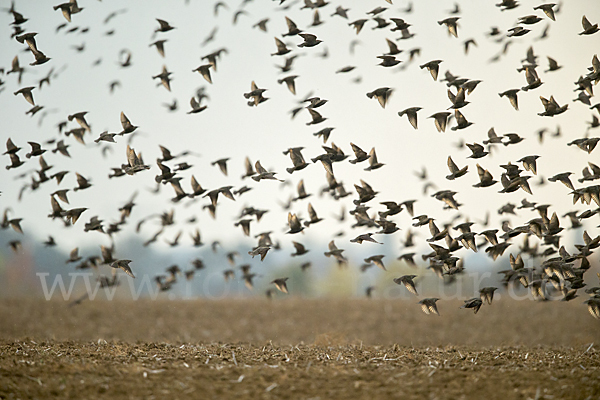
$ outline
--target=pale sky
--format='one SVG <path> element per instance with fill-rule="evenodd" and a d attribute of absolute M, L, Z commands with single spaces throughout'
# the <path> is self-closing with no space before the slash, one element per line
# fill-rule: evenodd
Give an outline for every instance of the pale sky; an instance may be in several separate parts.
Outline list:
<path fill-rule="evenodd" d="M 118 247 L 118 239 L 132 234 L 136 223 L 149 214 L 176 209 L 177 224 L 166 229 L 162 238 L 170 240 L 183 228 L 182 247 L 192 245 L 187 233 L 199 227 L 204 242 L 245 243 L 250 250 L 256 239 L 244 237 L 240 228 L 232 226 L 244 205 L 270 210 L 259 223 L 252 222 L 251 234 L 272 230 L 286 251 L 292 252 L 291 240 L 317 243 L 311 256 L 318 259 L 336 233 L 346 232 L 335 241 L 361 262 L 362 254 L 370 251 L 348 241 L 372 229 L 350 229 L 353 219 L 349 214 L 342 225 L 333 218 L 344 204 L 347 213 L 357 195 L 353 186 L 363 179 L 379 192 L 368 213 L 385 210 L 378 202 L 416 199 L 415 213 L 433 216 L 440 227 L 458 214 L 444 209 L 442 203 L 422 194 L 423 183 L 413 174 L 424 166 L 437 189 L 456 190 L 461 220 L 481 221 L 489 210 L 492 217 L 489 228 L 501 226 L 497 210 L 508 202 L 519 205 L 522 198 L 541 204 L 551 204 L 565 227 L 571 226 L 562 214 L 596 207 L 572 203 L 571 191 L 559 182 L 538 186 L 539 177 L 570 171 L 576 188 L 592 183 L 576 183 L 588 161 L 600 163 L 597 151 L 588 154 L 566 143 L 585 136 L 594 111 L 578 101 L 574 82 L 586 72 L 600 43 L 600 34 L 579 36 L 583 14 L 594 24 L 600 21 L 600 3 L 580 0 L 563 2 L 554 22 L 534 7 L 540 2 L 523 0 L 517 9 L 502 11 L 491 2 L 462 1 L 457 39 L 436 22 L 451 16 L 453 1 L 415 0 L 412 13 L 404 12 L 407 1 L 334 1 L 319 10 L 323 24 L 312 28 L 313 10 L 301 9 L 301 3 L 288 0 L 284 11 L 273 1 L 249 1 L 234 26 L 231 21 L 241 2 L 228 0 L 215 17 L 211 1 L 130 2 L 81 0 L 82 10 L 58 33 L 55 27 L 67 22 L 54 2 L 20 1 L 14 7 L 29 20 L 22 26 L 26 32 L 37 32 L 37 47 L 52 59 L 42 66 L 29 66 L 34 56 L 11 36 L 11 15 L 0 13 L 3 70 L 0 98 L 2 145 L 9 136 L 22 149 L 18 156 L 27 163 L 18 169 L 0 169 L 0 206 L 12 208 L 11 218 L 21 218 L 25 238 L 44 239 L 51 234 L 66 252 L 76 246 L 110 244 L 107 236 L 94 232 L 83 233 L 83 224 L 96 214 L 107 223 L 117 221 L 120 208 L 136 190 L 139 194 L 129 224 L 116 237 L 119 258 L 127 258 L 127 251 Z M 189 191 L 191 173 L 208 191 L 224 185 L 253 187 L 234 202 L 220 198 L 215 221 L 202 208 L 209 200 L 170 202 L 174 194 L 169 184 L 157 195 L 148 192 L 158 171 L 159 143 L 176 154 L 188 150 L 198 154 L 166 163 L 188 162 L 193 168 L 181 173 L 183 190 Z M 367 164 L 334 163 L 335 176 L 352 195 L 338 201 L 317 194 L 326 183 L 324 169 L 319 162 L 291 175 L 284 170 L 293 164 L 282 152 L 288 148 L 302 146 L 306 161 L 322 153 L 322 140 L 312 134 L 326 127 L 335 127 L 326 145 L 337 144 L 352 159 L 351 141 L 367 152 L 374 146 L 379 160 L 386 166 L 371 172 L 363 171 Z M 482 81 L 467 99 L 471 103 L 460 110 L 473 125 L 463 130 L 438 133 L 428 116 L 451 106 L 444 81 L 444 73 Z M 477 161 L 499 181 L 503 165 L 531 154 L 538 154 L 538 176 L 530 180 L 533 196 L 521 191 L 500 195 L 500 183 L 488 188 L 477 189 Z M 152 168 L 137 174 L 108 180 L 109 169 L 126 162 L 127 137 L 116 137 L 117 143 L 97 145 L 92 141 L 103 131 L 119 132 L 122 110 L 139 129 L 131 145 Z M 88 207 L 74 227 L 65 229 L 60 221 L 45 218 L 50 212 L 49 194 L 58 189 L 75 187 L 75 171 L 90 179 L 93 188 L 68 194 L 70 203 L 63 208 Z M 31 178 L 17 179 L 18 175 L 38 168 L 37 158 L 25 159 L 31 141 L 42 143 L 52 172 L 71 170 L 59 188 L 53 180 L 33 192 L 27 189 L 19 203 L 18 192 Z M 288 217 L 278 204 L 296 195 L 295 186 L 303 178 L 311 198 L 294 203 L 291 210 L 306 217 L 309 200 L 324 221 L 295 236 L 283 234 Z M 544 84 L 531 92 L 519 92 L 519 112 L 497 93 L 526 85 L 524 73 L 516 72 L 531 45 L 538 59 L 538 73 Z M 457 142 L 481 143 L 492 126 L 498 134 L 517 133 L 526 140 L 516 145 L 496 146 L 491 155 L 478 160 L 468 159 L 469 149 L 456 147 Z M 78 111 L 88 111 L 86 118 L 92 128 L 84 145 L 58 134 L 57 124 Z M 387 29 L 372 29 L 377 24 L 365 13 L 379 6 L 387 8 L 382 18 L 402 18 L 411 25 L 412 39 L 395 41 L 400 35 Z M 424 239 L 430 236 L 427 227 L 412 228 L 409 214 L 405 211 L 391 218 L 403 230 L 381 239 L 401 251 L 400 241 L 409 229 L 419 232 L 417 249 L 428 252 Z M 310 115 L 304 109 L 292 120 L 289 113 L 309 92 L 329 101 L 317 110 L 328 120 L 309 127 Z M 241 180 L 246 155 L 287 181 L 288 187 L 273 181 Z M 45 108 L 33 117 L 25 114 L 32 106 L 14 92 L 23 87 L 33 86 L 53 68 L 55 73 L 49 86 L 32 90 L 35 103 Z M 316 34 L 323 42 L 312 48 L 298 48 L 301 37 L 284 37 L 287 15 L 305 32 Z M 225 47 L 210 85 L 193 69 L 205 63 L 200 57 Z M 283 65 L 284 57 L 270 55 L 276 51 L 274 36 L 285 41 L 296 57 L 292 71 L 282 74 L 275 65 Z M 524 37 L 506 38 L 507 29 L 516 26 L 519 17 L 534 14 L 542 18 Z M 383 68 L 376 57 L 388 51 L 385 38 L 393 40 L 403 52 L 397 56 L 401 67 Z M 559 104 L 570 104 L 566 113 L 552 118 L 536 115 L 544 110 L 539 98 L 553 95 Z M 188 115 L 189 100 L 201 86 L 209 96 L 203 113 Z M 269 100 L 256 107 L 248 107 L 244 95 L 254 80 Z M 365 94 L 385 85 L 394 91 L 385 109 Z M 448 155 L 461 167 L 469 165 L 468 174 L 454 181 L 446 180 Z M 72 158 L 51 153 L 47 139 L 64 139 Z M 417 131 L 397 111 L 420 105 Z M 160 73 L 164 64 L 172 72 L 171 93 L 151 77 Z M 535 211 L 521 210 L 509 218 L 514 228 L 538 216 Z M 437 82 L 419 65 L 435 59 L 443 60 Z M 26 71 L 19 85 L 15 74 L 6 75 L 15 54 Z M 298 75 L 295 96 L 276 81 L 290 74 Z M 561 137 L 546 137 L 540 145 L 536 132 L 544 127 L 552 132 L 561 127 Z M 164 19 L 177 29 L 154 35 L 158 18 Z M 144 224 L 141 235 L 145 241 L 159 228 L 155 221 Z M 211 161 L 229 156 L 227 178 Z M 120 53 L 125 49 L 132 53 L 131 67 L 119 67 Z M 161 57 L 150 43 L 165 38 L 166 58 Z M 369 18 L 359 35 L 347 23 L 363 18 Z M 331 15 L 339 4 L 349 9 L 349 20 Z M 584 221 L 591 236 L 597 235 L 598 217 Z M 564 67 L 548 73 L 547 55 Z M 178 110 L 170 114 L 163 104 L 178 99 Z M 465 55 L 462 44 L 473 37 L 477 44 Z M 508 50 L 496 63 L 491 61 L 510 39 Z M 267 33 L 252 26 L 268 17 Z M 334 73 L 348 64 L 357 67 L 348 74 Z M 491 39 L 486 34 L 495 25 L 502 34 Z M 204 46 L 200 45 L 215 27 L 215 39 Z M 410 63 L 408 52 L 420 47 L 420 54 Z M 108 86 L 114 79 L 121 83 L 111 95 Z M 105 24 L 104 20 L 112 11 L 123 11 Z M 546 26 L 550 26 L 546 40 L 538 39 Z M 157 246 L 176 253 L 161 239 Z M 197 224 L 184 223 L 190 216 L 196 216 Z M 10 163 L 8 156 L 1 157 L 5 166 Z M 354 54 L 348 50 L 356 39 Z M 104 146 L 113 150 L 102 156 Z M 86 45 L 81 53 L 73 47 Z M 67 129 L 79 127 L 74 120 Z M 487 229 L 475 224 L 474 231 Z M 65 33 L 74 26 L 79 31 Z M 327 59 L 320 56 L 327 49 Z"/>

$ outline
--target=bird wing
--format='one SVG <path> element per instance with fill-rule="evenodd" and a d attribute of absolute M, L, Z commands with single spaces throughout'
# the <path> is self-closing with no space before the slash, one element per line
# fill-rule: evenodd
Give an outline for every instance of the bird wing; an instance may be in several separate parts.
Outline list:
<path fill-rule="evenodd" d="M 451 156 L 448 156 L 447 163 L 449 169 L 451 173 L 455 173 L 459 171 L 459 169 L 457 165 L 455 164 L 451 158 Z"/>
<path fill-rule="evenodd" d="M 123 128 L 125 130 L 132 126 L 130 121 L 124 113 L 125 112 L 121 112 L 120 116 L 120 120 Z"/>
<path fill-rule="evenodd" d="M 258 174 L 265 174 L 269 172 L 259 163 L 261 162 L 257 160 L 255 164 L 255 168 Z"/>
<path fill-rule="evenodd" d="M 585 31 L 591 28 L 592 26 L 592 25 L 586 17 L 585 14 L 582 18 L 582 24 L 584 31 Z"/>

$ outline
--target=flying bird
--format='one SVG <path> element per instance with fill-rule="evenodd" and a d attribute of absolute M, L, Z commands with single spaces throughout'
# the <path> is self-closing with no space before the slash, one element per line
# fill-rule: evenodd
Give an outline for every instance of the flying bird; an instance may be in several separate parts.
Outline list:
<path fill-rule="evenodd" d="M 129 265 L 132 261 L 132 260 L 121 259 L 115 261 L 110 264 L 110 267 L 116 269 L 121 269 L 128 275 L 133 278 L 135 278 L 135 277 Z"/>
<path fill-rule="evenodd" d="M 415 275 L 403 275 L 403 276 L 396 278 L 393 279 L 394 282 L 399 285 L 403 285 L 407 288 L 409 292 L 415 295 L 418 295 L 415 285 L 414 280 L 417 276 Z"/>
<path fill-rule="evenodd" d="M 414 129 L 418 129 L 417 114 L 418 111 L 422 109 L 421 107 L 412 107 L 408 108 L 398 112 L 399 117 L 406 115 L 410 123 L 413 127 Z"/>

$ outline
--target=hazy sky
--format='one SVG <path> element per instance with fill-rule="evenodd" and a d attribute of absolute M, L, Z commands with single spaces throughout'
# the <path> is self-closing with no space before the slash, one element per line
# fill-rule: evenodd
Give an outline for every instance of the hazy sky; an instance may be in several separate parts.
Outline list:
<path fill-rule="evenodd" d="M 594 112 L 577 100 L 574 81 L 586 74 L 600 42 L 600 34 L 579 36 L 583 14 L 593 23 L 600 22 L 600 3 L 580 0 L 561 3 L 555 23 L 534 7 L 541 2 L 523 0 L 517 9 L 502 11 L 490 1 L 460 1 L 458 39 L 437 22 L 451 16 L 454 1 L 415 0 L 412 13 L 405 13 L 407 1 L 333 1 L 318 10 L 323 24 L 311 28 L 314 10 L 301 9 L 303 3 L 287 0 L 281 8 L 276 1 L 227 1 L 215 16 L 213 1 L 155 1 L 133 2 L 80 0 L 81 13 L 72 15 L 72 22 L 57 30 L 66 20 L 52 1 L 18 1 L 14 7 L 28 19 L 23 30 L 36 33 L 37 47 L 52 59 L 42 66 L 29 66 L 34 56 L 12 37 L 11 14 L 0 13 L 3 76 L 0 97 L 2 143 L 9 137 L 22 149 L 18 155 L 27 163 L 18 169 L 0 169 L 0 206 L 12 208 L 11 218 L 20 217 L 27 238 L 43 239 L 51 233 L 65 251 L 76 246 L 110 244 L 108 237 L 96 232 L 83 232 L 83 224 L 96 214 L 106 222 L 116 222 L 119 208 L 137 191 L 136 205 L 128 225 L 116 236 L 118 257 L 127 258 L 127 250 L 118 248 L 118 238 L 132 234 L 136 223 L 145 216 L 175 208 L 177 224 L 166 229 L 157 246 L 173 252 L 164 241 L 183 229 L 182 246 L 192 245 L 187 233 L 199 227 L 204 241 L 255 245 L 255 239 L 243 237 L 241 228 L 233 225 L 244 205 L 269 210 L 260 222 L 251 224 L 251 234 L 268 231 L 291 253 L 291 240 L 316 243 L 311 256 L 318 259 L 336 233 L 345 232 L 335 243 L 353 253 L 352 238 L 371 229 L 350 229 L 351 215 L 342 225 L 332 216 L 351 209 L 356 193 L 353 186 L 363 179 L 379 192 L 368 213 L 385 210 L 378 202 L 416 199 L 415 213 L 433 216 L 440 227 L 460 213 L 461 220 L 481 221 L 490 211 L 492 228 L 508 215 L 498 216 L 497 210 L 508 202 L 519 205 L 522 198 L 552 207 L 556 214 L 596 207 L 572 203 L 571 191 L 559 182 L 538 186 L 539 178 L 571 170 L 574 184 L 589 160 L 600 165 L 597 151 L 588 154 L 566 143 L 596 132 L 587 128 Z M 284 170 L 293 164 L 282 152 L 288 148 L 302 146 L 306 161 L 322 153 L 322 140 L 312 134 L 326 127 L 335 127 L 326 145 L 336 144 L 353 159 L 350 141 L 368 152 L 374 146 L 384 167 L 371 172 L 363 171 L 367 164 L 334 163 L 335 176 L 352 195 L 338 201 L 318 194 L 325 183 L 325 170 L 319 162 L 291 175 Z M 195 153 L 166 164 L 186 161 L 194 167 L 181 173 L 183 189 L 189 191 L 191 174 L 208 190 L 227 185 L 253 187 L 234 202 L 220 197 L 216 221 L 202 208 L 209 200 L 170 202 L 174 194 L 170 185 L 162 186 L 160 194 L 152 194 L 160 143 L 176 154 L 187 150 Z M 49 194 L 59 189 L 54 180 L 33 191 L 26 189 L 18 202 L 19 191 L 38 167 L 37 157 L 27 160 L 28 141 L 42 142 L 51 173 L 69 170 L 60 188 L 75 188 L 75 171 L 92 180 L 91 189 L 68 193 L 70 203 L 63 208 L 88 207 L 74 227 L 64 228 L 62 222 L 45 218 L 50 212 Z M 446 70 L 458 76 L 482 81 L 467 99 L 471 103 L 460 110 L 473 125 L 463 130 L 438 133 L 430 116 L 451 106 L 443 79 Z M 533 154 L 539 155 L 537 176 L 530 180 L 533 196 L 521 191 L 500 195 L 500 184 L 478 190 L 477 161 L 499 181 L 503 169 L 499 166 Z M 284 235 L 288 214 L 278 205 L 295 196 L 298 180 L 303 179 L 311 198 L 293 203 L 291 210 L 306 217 L 309 200 L 324 220 L 296 236 Z M 526 85 L 524 73 L 516 72 L 531 45 L 535 51 L 542 87 L 519 95 L 519 112 L 497 93 Z M 492 126 L 498 134 L 517 133 L 526 140 L 516 145 L 495 146 L 490 156 L 477 160 L 468 159 L 469 150 L 456 144 L 482 142 Z M 83 145 L 58 133 L 57 124 L 78 111 L 88 111 L 86 118 L 92 128 Z M 137 174 L 108 180 L 109 169 L 125 163 L 127 141 L 152 169 Z M 389 26 L 379 30 L 367 11 L 386 6 L 381 18 L 404 18 L 415 37 L 403 41 Z M 302 109 L 293 120 L 290 113 L 308 93 L 329 100 L 318 111 L 328 120 L 307 127 L 311 115 Z M 427 227 L 412 228 L 410 216 L 405 211 L 391 218 L 403 229 L 394 235 L 378 238 L 399 248 L 408 229 L 419 231 L 419 249 L 429 235 Z M 241 180 L 245 156 L 260 163 L 286 182 Z M 138 128 L 136 136 L 116 137 L 117 143 L 96 145 L 93 141 L 102 131 L 121 132 L 119 117 L 122 110 Z M 323 43 L 311 48 L 299 48 L 301 37 L 281 37 L 287 30 L 284 16 L 291 18 L 303 31 L 315 34 Z M 35 85 L 52 70 L 50 85 L 32 90 L 35 103 L 45 107 L 34 117 L 25 114 L 32 106 L 14 92 L 23 87 Z M 194 69 L 207 62 L 200 57 L 224 47 L 210 85 Z M 506 38 L 507 30 L 517 25 L 519 17 L 534 14 L 543 19 L 522 37 Z M 569 103 L 567 113 L 551 118 L 536 115 L 544 110 L 539 98 L 553 95 L 560 105 Z M 280 73 L 285 56 L 271 56 L 276 50 L 274 36 L 285 41 L 296 57 L 291 72 Z M 399 67 L 383 68 L 376 57 L 388 51 L 386 37 L 401 48 Z M 447 210 L 429 194 L 442 189 L 456 190 L 460 211 Z M 254 80 L 269 100 L 256 107 L 249 107 L 243 95 Z M 205 112 L 189 115 L 189 100 L 201 86 L 209 96 Z M 468 174 L 454 181 L 446 180 L 448 155 L 461 167 L 469 165 Z M 365 94 L 383 86 L 394 89 L 385 109 Z M 420 105 L 417 131 L 397 111 Z M 521 210 L 510 218 L 513 228 L 539 216 L 535 211 Z M 64 139 L 72 158 L 50 152 L 49 139 Z M 420 65 L 435 59 L 443 60 L 437 83 Z M 154 77 L 165 65 L 172 74 L 170 93 Z M 423 195 L 423 182 L 414 175 L 424 167 L 436 188 Z M 6 75 L 15 54 L 26 71 L 18 84 L 16 74 Z M 160 228 L 155 218 L 143 226 L 140 235 L 145 241 Z M 296 74 L 296 96 L 276 80 Z M 228 177 L 210 162 L 228 156 Z M 149 43 L 166 38 L 164 59 Z M 369 18 L 358 36 L 348 22 Z M 158 17 L 177 29 L 156 33 Z M 124 49 L 132 53 L 131 67 L 120 67 Z M 547 72 L 549 55 L 564 67 L 557 71 Z M 585 221 L 592 237 L 597 233 L 598 217 Z M 338 5 L 348 8 L 348 20 L 332 15 Z M 264 18 L 269 18 L 266 33 L 252 26 Z M 170 113 L 164 105 L 177 99 L 179 109 Z M 549 129 L 542 144 L 537 140 L 537 130 Z M 477 43 L 465 54 L 464 41 L 474 39 Z M 420 53 L 409 63 L 409 50 L 420 47 Z M 344 66 L 357 66 L 347 74 L 335 73 Z M 491 38 L 487 34 L 494 25 L 502 34 Z M 108 83 L 118 80 L 120 84 L 111 95 Z M 201 45 L 214 29 L 214 41 Z M 239 9 L 244 11 L 233 25 L 233 16 Z M 539 39 L 545 27 L 549 27 L 547 39 Z M 560 125 L 562 136 L 550 137 Z M 194 225 L 184 221 L 194 215 L 197 219 Z M 562 226 L 570 226 L 567 218 L 561 218 Z M 482 225 L 474 225 L 473 231 L 485 230 Z M 66 129 L 79 127 L 73 120 Z M 105 22 L 112 11 L 119 14 Z"/>

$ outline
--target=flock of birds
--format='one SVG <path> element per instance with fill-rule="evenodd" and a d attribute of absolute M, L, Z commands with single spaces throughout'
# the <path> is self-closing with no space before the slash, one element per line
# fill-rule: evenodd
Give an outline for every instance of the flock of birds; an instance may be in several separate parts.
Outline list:
<path fill-rule="evenodd" d="M 568 302 L 585 291 L 587 307 L 592 316 L 600 320 L 600 284 L 593 285 L 586 273 L 594 263 L 594 250 L 600 246 L 600 236 L 590 219 L 600 214 L 600 185 L 593 183 L 600 178 L 600 163 L 588 162 L 575 182 L 571 172 L 558 173 L 546 180 L 566 185 L 574 203 L 581 203 L 586 208 L 559 216 L 551 204 L 539 204 L 524 198 L 519 208 L 509 202 L 497 212 L 502 215 L 515 215 L 515 209 L 530 210 L 538 215 L 516 226 L 505 220 L 500 227 L 491 227 L 488 222 L 437 221 L 425 213 L 418 199 L 400 201 L 387 199 L 362 178 L 354 182 L 350 192 L 334 172 L 344 162 L 365 171 L 379 171 L 385 164 L 379 161 L 374 146 L 368 152 L 351 141 L 352 158 L 329 139 L 334 127 L 322 128 L 313 135 L 323 142 L 324 153 L 305 158 L 304 147 L 290 147 L 282 153 L 291 160 L 286 174 L 268 169 L 246 157 L 242 179 L 250 178 L 248 185 L 204 188 L 193 173 L 183 180 L 187 170 L 206 175 L 215 172 L 195 168 L 181 159 L 194 155 L 190 150 L 175 155 L 162 144 L 156 163 L 146 163 L 130 141 L 140 131 L 124 112 L 120 113 L 121 131 L 95 133 L 86 119 L 87 111 L 77 111 L 65 116 L 58 126 L 58 134 L 41 144 L 17 135 L 6 139 L 6 169 L 18 174 L 25 166 L 40 165 L 16 177 L 25 180 L 18 197 L 31 196 L 41 187 L 57 186 L 49 196 L 51 210 L 47 217 L 84 232 L 96 231 L 105 234 L 111 245 L 100 245 L 100 254 L 84 257 L 74 247 L 67 262 L 79 269 L 111 267 L 112 276 L 99 275 L 100 288 L 119 285 L 117 270 L 122 270 L 133 280 L 140 269 L 132 260 L 115 256 L 127 250 L 116 248 L 114 239 L 129 223 L 136 206 L 137 192 L 118 209 L 120 216 L 116 222 L 107 222 L 98 216 L 89 216 L 88 207 L 70 207 L 70 197 L 81 191 L 96 190 L 92 179 L 74 171 L 58 171 L 61 157 L 71 157 L 68 148 L 76 141 L 86 145 L 86 150 L 107 152 L 129 140 L 122 165 L 112 168 L 108 178 L 137 177 L 129 179 L 155 183 L 157 190 L 170 185 L 175 196 L 169 200 L 175 205 L 204 201 L 202 209 L 216 219 L 220 202 L 237 199 L 271 180 L 287 184 L 305 169 L 322 167 L 327 180 L 321 194 L 352 208 L 337 217 L 341 223 L 350 218 L 359 233 L 340 246 L 341 239 L 333 238 L 324 254 L 343 267 L 351 262 L 344 254 L 344 246 L 376 246 L 385 235 L 394 235 L 402 229 L 407 233 L 402 241 L 405 252 L 396 258 L 416 269 L 415 237 L 427 226 L 431 236 L 425 240 L 431 250 L 420 256 L 449 285 L 465 272 L 464 259 L 467 253 L 485 251 L 494 261 L 510 249 L 510 269 L 501 271 L 504 285 L 523 286 L 537 300 L 561 299 Z M 412 48 L 406 60 L 400 60 L 400 43 L 409 44 L 414 34 L 410 19 L 413 4 L 398 11 L 392 8 L 392 0 L 383 1 L 354 21 L 349 20 L 350 9 L 324 0 L 278 0 L 278 10 L 313 13 L 312 25 L 299 27 L 289 16 L 283 16 L 288 30 L 276 33 L 272 57 L 284 60 L 277 82 L 296 95 L 294 63 L 300 49 L 316 52 L 325 45 L 318 35 L 307 32 L 329 20 L 345 19 L 349 33 L 358 36 L 365 27 L 387 33 L 400 32 L 399 40 L 384 39 L 389 51 L 376 57 L 381 68 L 407 68 L 420 57 L 420 48 Z M 531 181 L 538 173 L 536 161 L 544 155 L 531 155 L 500 165 L 503 171 L 498 178 L 478 163 L 493 151 L 518 144 L 525 138 L 516 133 L 497 134 L 492 127 L 480 142 L 460 143 L 472 152 L 467 158 L 475 159 L 478 179 L 472 186 L 498 196 L 514 192 L 532 195 Z M 294 257 L 301 257 L 310 251 L 299 239 L 318 229 L 322 219 L 310 201 L 302 179 L 298 180 L 291 200 L 282 206 L 287 212 L 287 228 L 283 235 L 272 231 L 255 234 L 256 244 L 247 253 L 263 261 L 271 251 L 281 250 L 291 242 Z M 446 83 L 449 108 L 428 116 L 439 133 L 467 129 L 473 125 L 463 113 L 470 103 L 469 96 L 486 82 L 459 77 L 448 71 L 440 78 L 441 59 L 416 64 L 436 81 Z M 590 53 L 590 65 L 575 82 L 576 99 L 571 104 L 540 96 L 543 117 L 552 117 L 586 105 L 594 112 L 586 134 L 567 143 L 580 148 L 583 154 L 593 154 L 600 137 L 590 137 L 589 132 L 599 126 L 600 103 L 592 104 L 593 88 L 600 80 L 600 60 Z M 505 31 L 493 26 L 486 36 L 508 48 L 509 38 L 530 35 L 537 23 L 560 24 L 561 5 L 546 3 L 527 8 L 515 0 L 503 0 L 496 5 L 499 12 L 516 9 L 523 11 L 515 26 Z M 538 57 L 531 46 L 517 73 L 524 73 L 523 86 L 498 93 L 518 112 L 520 97 L 531 95 L 562 66 L 548 56 L 549 67 L 541 77 Z M 33 96 L 57 77 L 54 68 L 34 86 L 27 67 L 21 66 L 22 56 L 16 55 L 11 66 L 0 70 L 5 80 L 19 82 L 14 101 L 26 101 L 33 107 L 25 113 L 33 116 L 44 109 Z M 11 38 L 27 47 L 33 69 L 56 62 L 52 54 L 45 54 L 37 41 L 50 33 L 37 31 L 13 3 L 7 12 L 13 16 Z M 160 227 L 143 245 L 148 246 L 162 238 L 172 247 L 178 246 L 185 230 L 179 230 L 173 238 L 164 238 L 165 231 L 176 224 L 175 208 L 137 220 L 136 232 L 143 234 L 146 221 L 158 220 Z M 319 125 L 326 120 L 327 99 L 308 95 L 291 112 L 292 119 L 302 112 L 310 116 L 306 126 Z M 184 271 L 175 264 L 154 279 L 161 291 L 169 291 L 183 274 L 187 280 L 206 267 L 201 257 L 190 261 L 192 268 Z M 276 211 L 245 205 L 233 225 L 248 237 L 264 215 Z M 151 46 L 166 60 L 169 32 L 178 27 L 175 22 L 157 18 Z M 226 48 L 201 56 L 202 64 L 189 72 L 199 74 L 210 85 Z M 74 25 L 79 13 L 87 12 L 74 0 L 54 6 L 66 19 L 56 30 L 85 30 Z M 225 280 L 235 279 L 239 268 L 241 279 L 251 291 L 258 275 L 250 263 L 223 270 Z M 188 114 L 211 113 L 210 90 L 205 87 L 189 100 Z M 262 107 L 269 91 L 252 81 L 248 92 L 236 94 L 251 107 Z M 459 38 L 460 5 L 456 4 L 449 17 L 439 20 L 440 33 Z M 465 300 L 463 307 L 478 312 L 484 303 L 491 305 L 497 287 L 479 287 L 480 296 Z M 456 211 L 462 206 L 453 190 L 439 190 L 431 195 L 445 210 Z M 560 244 L 561 231 L 584 228 L 582 242 L 570 252 Z M 423 124 L 422 107 L 410 107 L 396 113 L 416 130 Z M 448 155 L 448 181 L 462 180 L 470 168 Z M 366 93 L 366 100 L 375 99 L 384 110 L 395 87 L 378 87 Z M 0 227 L 23 234 L 20 217 L 6 207 Z M 417 272 L 392 279 L 397 284 L 419 297 Z M 385 254 L 375 254 L 363 259 L 361 272 L 374 265 L 386 271 Z M 582 15 L 581 30 L 570 37 L 595 35 L 600 28 Z M 287 276 L 273 280 L 266 294 L 271 298 L 277 291 L 288 293 Z M 165 65 L 160 73 L 152 77 L 169 92 L 173 74 Z M 439 315 L 436 298 L 423 298 L 419 302 L 424 313 Z M 210 161 L 227 178 L 232 160 L 224 158 Z M 244 0 L 233 16 L 233 23 L 250 16 L 245 7 L 254 0 Z M 195 248 L 203 245 L 199 226 L 188 233 Z M 401 226 L 393 217 L 401 213 L 412 218 L 411 226 Z M 126 69 L 131 63 L 132 52 L 122 51 L 120 65 Z M 256 22 L 252 27 L 268 33 L 269 17 Z M 434 187 L 425 170 L 421 175 L 426 193 Z M 230 6 L 221 0 L 213 5 L 215 16 Z M 477 44 L 474 38 L 462 42 L 465 54 Z M 225 255 L 233 267 L 241 255 L 234 251 Z M 10 240 L 9 245 L 16 253 L 22 248 L 20 239 Z M 338 68 L 337 74 L 349 74 L 356 66 Z M 179 110 L 176 102 L 167 105 L 167 113 Z M 104 201 L 113 201 L 110 195 L 97 188 Z M 65 177 L 75 175 L 77 184 L 74 188 Z M 45 246 L 56 246 L 55 237 L 49 236 Z M 119 80 L 110 84 L 110 91 L 118 90 Z M 218 253 L 219 241 L 212 242 L 212 250 Z M 535 265 L 526 266 L 525 259 L 537 260 Z M 306 208 L 308 217 L 303 217 L 298 207 Z M 515 243 L 517 236 L 525 238 L 520 246 Z M 214 41 L 215 29 L 205 42 Z M 96 145 L 84 142 L 91 135 Z M 312 265 L 306 261 L 301 267 L 303 271 Z M 371 285 L 366 291 L 368 296 L 376 289 Z M 546 27 L 541 38 L 551 35 Z M 108 21 L 123 10 L 109 14 Z M 540 130 L 540 142 L 547 130 Z M 6 82 L 0 79 L 0 91 Z M 197 218 L 185 222 L 195 224 Z"/>

